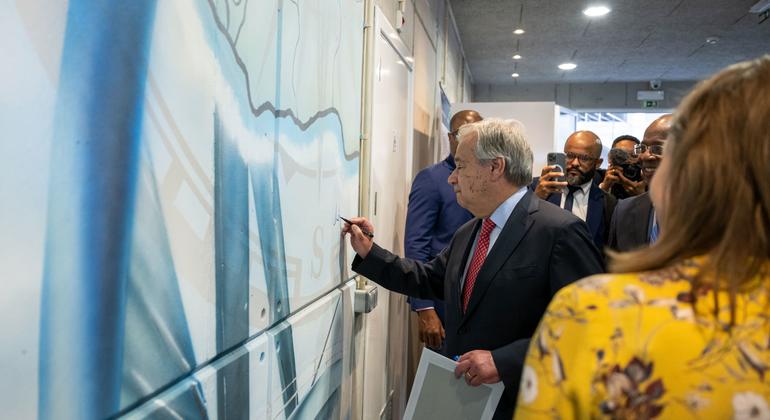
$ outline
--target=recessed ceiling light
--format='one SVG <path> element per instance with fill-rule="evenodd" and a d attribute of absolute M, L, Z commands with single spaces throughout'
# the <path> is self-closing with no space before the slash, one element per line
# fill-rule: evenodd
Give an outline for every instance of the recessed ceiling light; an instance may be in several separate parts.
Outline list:
<path fill-rule="evenodd" d="M 559 65 L 558 64 L 558 68 L 562 70 L 572 70 L 576 68 L 577 66 L 576 64 L 572 63 L 563 63 Z"/>
<path fill-rule="evenodd" d="M 585 9 L 583 12 L 586 16 L 592 17 L 596 17 L 605 15 L 610 12 L 610 9 L 605 6 L 593 6 Z"/>
<path fill-rule="evenodd" d="M 513 73 L 512 72 L 511 77 L 516 78 L 520 77 L 519 76 L 519 73 Z"/>
<path fill-rule="evenodd" d="M 720 38 L 715 36 L 711 36 L 706 39 L 706 43 L 712 45 L 717 44 L 720 40 Z"/>
<path fill-rule="evenodd" d="M 518 60 L 522 58 L 522 56 L 518 54 L 516 54 L 511 57 L 515 60 Z"/>
<path fill-rule="evenodd" d="M 523 34 L 526 32 L 523 29 L 519 28 L 518 28 L 513 31 L 514 34 L 519 35 Z"/>

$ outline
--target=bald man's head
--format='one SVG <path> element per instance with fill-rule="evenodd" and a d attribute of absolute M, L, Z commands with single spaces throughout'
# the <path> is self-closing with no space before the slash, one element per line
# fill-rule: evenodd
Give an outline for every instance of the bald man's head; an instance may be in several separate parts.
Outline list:
<path fill-rule="evenodd" d="M 575 132 L 568 137 L 565 144 L 565 151 L 568 143 L 574 145 L 587 148 L 591 150 L 591 156 L 597 158 L 601 155 L 602 148 L 602 144 L 600 139 L 594 132 L 585 130 Z"/>
<path fill-rule="evenodd" d="M 463 110 L 454 114 L 450 121 L 450 131 L 449 135 L 450 149 L 450 153 L 454 156 L 458 145 L 458 139 L 457 135 L 458 131 L 463 125 L 480 121 L 483 119 L 478 112 L 471 110 Z"/>
<path fill-rule="evenodd" d="M 672 114 L 666 114 L 661 116 L 652 122 L 647 128 L 644 133 L 643 139 L 642 143 L 652 141 L 652 139 L 662 139 L 664 142 L 671 127 Z"/>
<path fill-rule="evenodd" d="M 595 133 L 585 130 L 575 132 L 568 137 L 564 147 L 564 151 L 567 157 L 566 179 L 569 185 L 575 186 L 579 186 L 591 181 L 602 162 L 601 156 L 602 146 L 601 140 Z"/>
<path fill-rule="evenodd" d="M 643 152 L 638 155 L 642 168 L 642 175 L 649 184 L 659 165 L 663 155 L 663 146 L 667 138 L 671 126 L 672 114 L 665 114 L 652 122 L 645 130 L 641 146 Z"/>

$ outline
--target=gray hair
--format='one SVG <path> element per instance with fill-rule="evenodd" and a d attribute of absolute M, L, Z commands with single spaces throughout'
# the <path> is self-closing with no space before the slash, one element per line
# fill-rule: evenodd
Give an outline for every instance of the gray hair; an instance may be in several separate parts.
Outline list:
<path fill-rule="evenodd" d="M 529 185 L 532 178 L 533 152 L 525 138 L 523 124 L 516 120 L 502 120 L 492 118 L 469 124 L 462 127 L 459 132 L 460 142 L 468 132 L 476 132 L 478 139 L 475 150 L 475 156 L 480 162 L 485 163 L 499 157 L 505 161 L 505 178 L 514 185 L 519 186 Z"/>

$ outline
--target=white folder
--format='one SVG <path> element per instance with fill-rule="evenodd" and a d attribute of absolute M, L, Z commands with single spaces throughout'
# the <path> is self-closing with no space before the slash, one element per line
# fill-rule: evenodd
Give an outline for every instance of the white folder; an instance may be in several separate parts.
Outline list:
<path fill-rule="evenodd" d="M 415 379 L 405 411 L 404 420 L 418 419 L 423 420 L 465 420 L 470 419 L 491 420 L 504 389 L 502 382 L 491 384 L 485 384 L 475 387 L 468 385 L 463 377 L 455 378 L 454 371 L 456 362 L 424 347 L 420 360 Z"/>

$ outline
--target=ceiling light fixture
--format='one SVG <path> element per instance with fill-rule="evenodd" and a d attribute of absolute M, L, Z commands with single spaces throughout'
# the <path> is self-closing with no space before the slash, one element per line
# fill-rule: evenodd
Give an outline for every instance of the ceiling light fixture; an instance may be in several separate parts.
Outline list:
<path fill-rule="evenodd" d="M 519 76 L 519 73 L 513 73 L 512 72 L 511 77 L 516 78 L 520 77 Z"/>
<path fill-rule="evenodd" d="M 519 28 L 518 28 L 513 31 L 514 34 L 519 35 L 523 34 L 526 32 L 523 29 Z"/>
<path fill-rule="evenodd" d="M 585 9 L 584 9 L 583 13 L 587 16 L 592 17 L 597 17 L 602 16 L 607 14 L 611 11 L 608 7 L 604 6 L 592 6 Z"/>
<path fill-rule="evenodd" d="M 710 36 L 712 37 L 708 37 L 705 42 L 708 44 L 712 45 L 717 44 L 720 40 L 720 38 L 715 36 Z"/>
<path fill-rule="evenodd" d="M 512 56 L 512 59 L 517 60 L 521 59 L 522 57 L 521 55 L 517 54 L 516 54 Z"/>
<path fill-rule="evenodd" d="M 576 64 L 572 63 L 563 63 L 559 65 L 558 64 L 558 68 L 562 70 L 572 70 L 576 68 L 577 66 Z"/>

